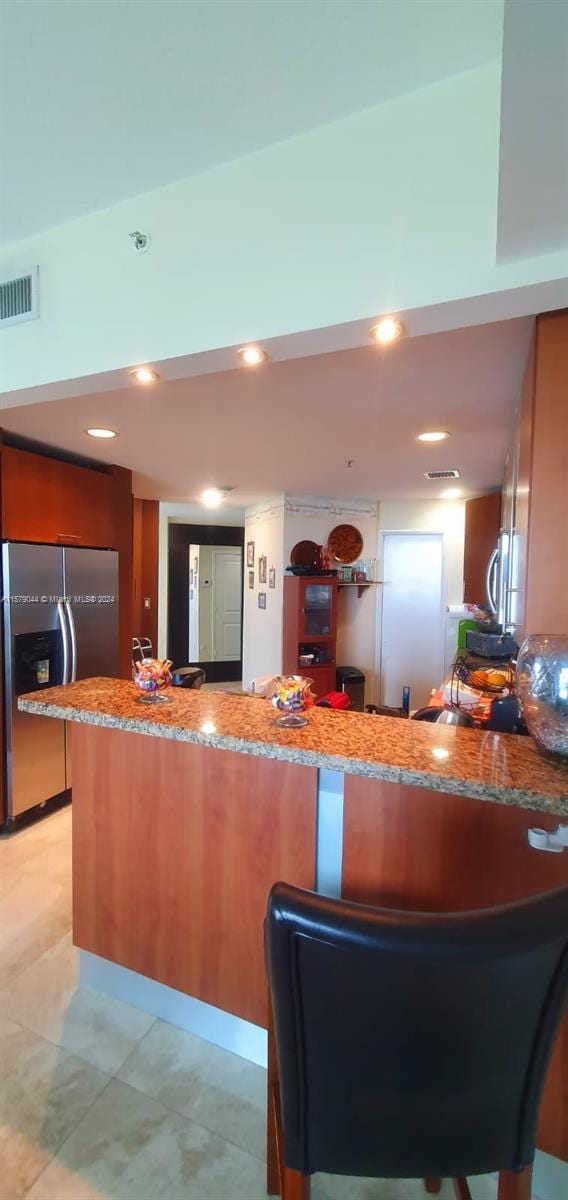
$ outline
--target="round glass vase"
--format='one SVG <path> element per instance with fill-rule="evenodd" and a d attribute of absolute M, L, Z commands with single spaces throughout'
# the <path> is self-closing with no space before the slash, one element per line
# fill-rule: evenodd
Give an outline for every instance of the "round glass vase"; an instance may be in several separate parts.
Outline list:
<path fill-rule="evenodd" d="M 531 635 L 524 642 L 519 653 L 517 664 L 517 687 L 523 715 L 529 730 L 542 753 L 558 762 L 568 763 L 568 635 Z"/>

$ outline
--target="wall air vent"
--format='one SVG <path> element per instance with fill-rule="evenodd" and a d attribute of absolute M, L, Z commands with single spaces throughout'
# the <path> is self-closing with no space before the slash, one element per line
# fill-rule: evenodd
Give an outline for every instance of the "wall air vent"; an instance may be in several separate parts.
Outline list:
<path fill-rule="evenodd" d="M 3 327 L 33 319 L 39 316 L 38 293 L 38 267 L 34 267 L 29 271 L 15 277 L 0 280 L 0 324 Z"/>
<path fill-rule="evenodd" d="M 460 478 L 460 472 L 456 469 L 449 469 L 447 470 L 434 470 L 425 472 L 425 478 L 432 480 L 443 480 Z"/>

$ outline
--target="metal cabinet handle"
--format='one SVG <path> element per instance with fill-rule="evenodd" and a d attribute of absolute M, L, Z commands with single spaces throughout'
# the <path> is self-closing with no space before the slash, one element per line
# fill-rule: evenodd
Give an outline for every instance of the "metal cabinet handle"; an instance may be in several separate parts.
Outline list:
<path fill-rule="evenodd" d="M 495 575 L 499 551 L 497 546 L 493 551 L 490 557 L 486 573 L 486 593 L 488 604 L 493 615 L 497 614 L 497 601 L 495 593 Z"/>
<path fill-rule="evenodd" d="M 62 683 L 66 685 L 69 681 L 69 642 L 68 631 L 65 608 L 63 601 L 57 601 L 57 609 L 60 625 L 62 638 L 63 652 L 63 660 Z"/>
<path fill-rule="evenodd" d="M 58 540 L 61 540 L 74 542 L 78 542 L 82 541 L 81 535 L 77 535 L 66 533 L 61 533 L 61 532 L 57 534 Z"/>
<path fill-rule="evenodd" d="M 65 605 L 68 621 L 70 634 L 72 655 L 71 666 L 71 682 L 75 682 L 77 677 L 77 645 L 76 632 L 72 608 L 69 600 L 65 600 Z"/>

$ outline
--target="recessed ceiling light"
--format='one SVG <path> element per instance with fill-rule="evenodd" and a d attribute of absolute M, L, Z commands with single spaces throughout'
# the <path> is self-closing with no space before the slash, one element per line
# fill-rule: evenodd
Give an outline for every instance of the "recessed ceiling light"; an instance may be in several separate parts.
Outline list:
<path fill-rule="evenodd" d="M 218 507 L 223 501 L 225 497 L 223 492 L 217 488 L 213 487 L 204 490 L 201 494 L 201 500 L 204 505 L 211 508 Z"/>
<path fill-rule="evenodd" d="M 154 370 L 146 366 L 141 367 L 130 370 L 130 376 L 139 383 L 144 384 L 149 384 L 155 382 L 159 379 L 158 373 Z"/>
<path fill-rule="evenodd" d="M 451 436 L 449 432 L 445 431 L 427 431 L 417 435 L 417 440 L 427 443 L 431 443 L 440 442 L 447 439 Z"/>
<path fill-rule="evenodd" d="M 382 318 L 371 327 L 370 332 L 373 339 L 379 343 L 385 345 L 389 344 L 405 335 L 405 328 L 401 321 L 396 317 L 388 316 Z"/>
<path fill-rule="evenodd" d="M 266 361 L 269 357 L 267 353 L 259 347 L 253 345 L 240 348 L 237 353 L 242 362 L 249 366 L 256 366 Z"/>
<path fill-rule="evenodd" d="M 441 498 L 447 500 L 451 500 L 459 498 L 461 495 L 460 489 L 453 488 L 449 488 L 441 493 Z"/>
<path fill-rule="evenodd" d="M 111 439 L 116 437 L 117 435 L 116 431 L 107 428 L 97 427 L 93 427 L 86 430 L 87 435 L 94 438 L 103 439 Z"/>

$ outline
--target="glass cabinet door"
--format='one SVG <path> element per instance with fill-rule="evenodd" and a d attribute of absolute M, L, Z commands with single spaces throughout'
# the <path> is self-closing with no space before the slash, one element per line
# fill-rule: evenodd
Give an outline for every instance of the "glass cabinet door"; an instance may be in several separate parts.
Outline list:
<path fill-rule="evenodd" d="M 331 636 L 333 632 L 334 585 L 329 583 L 306 583 L 304 587 L 303 606 L 303 615 L 304 637 L 322 637 Z"/>

